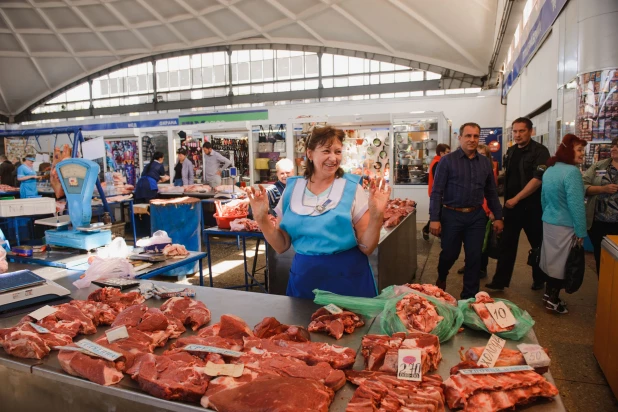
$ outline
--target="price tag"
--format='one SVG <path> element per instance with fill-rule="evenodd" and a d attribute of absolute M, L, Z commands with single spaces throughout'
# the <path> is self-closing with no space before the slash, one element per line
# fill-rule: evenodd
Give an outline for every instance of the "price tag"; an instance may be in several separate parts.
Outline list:
<path fill-rule="evenodd" d="M 419 349 L 400 349 L 398 352 L 398 363 L 397 378 L 403 380 L 418 381 L 422 381 L 422 351 Z"/>
<path fill-rule="evenodd" d="M 337 306 L 331 303 L 323 307 L 332 314 L 336 314 L 334 315 L 340 314 L 344 311 L 343 310 Z"/>
<path fill-rule="evenodd" d="M 74 343 L 79 347 L 91 352 L 97 356 L 110 361 L 114 361 L 122 356 L 122 354 L 111 350 L 103 346 L 85 339 L 83 339 L 78 342 Z"/>
<path fill-rule="evenodd" d="M 129 337 L 129 335 L 126 326 L 125 327 L 124 325 L 119 327 L 108 330 L 106 332 L 105 331 L 108 342 L 111 343 L 118 340 L 124 339 Z"/>
<path fill-rule="evenodd" d="M 470 369 L 461 369 L 458 373 L 466 375 L 481 374 L 493 374 L 513 372 L 526 371 L 532 371 L 535 369 L 528 365 L 517 365 L 519 366 L 497 367 L 486 368 Z"/>
<path fill-rule="evenodd" d="M 485 303 L 486 307 L 493 318 L 500 327 L 505 328 L 515 325 L 516 321 L 511 311 L 504 302 L 497 302 L 493 303 Z"/>
<path fill-rule="evenodd" d="M 239 357 L 244 354 L 241 352 L 209 346 L 200 345 L 194 344 L 189 344 L 182 348 L 183 350 L 193 352 L 204 352 L 215 353 L 220 354 L 226 356 Z"/>
<path fill-rule="evenodd" d="M 542 347 L 536 344 L 520 344 L 516 347 L 522 352 L 527 364 L 535 368 L 548 367 L 550 364 L 550 358 Z"/>
<path fill-rule="evenodd" d="M 51 348 L 55 350 L 70 351 L 78 352 L 91 356 L 97 357 L 99 356 L 89 351 L 79 347 L 71 346 L 55 346 Z"/>
<path fill-rule="evenodd" d="M 209 376 L 215 377 L 218 376 L 230 376 L 236 378 L 241 376 L 243 372 L 244 368 L 244 364 L 216 364 L 209 361 L 203 371 Z"/>
<path fill-rule="evenodd" d="M 477 363 L 478 365 L 483 366 L 487 368 L 492 368 L 495 364 L 506 342 L 505 340 L 497 336 L 492 334 L 486 346 Z"/>
<path fill-rule="evenodd" d="M 58 309 L 50 306 L 46 305 L 33 312 L 28 315 L 29 316 L 37 320 L 38 321 L 58 311 Z"/>
<path fill-rule="evenodd" d="M 47 334 L 51 332 L 47 329 L 35 323 L 31 322 L 29 322 L 30 326 L 34 328 L 37 332 L 43 334 Z"/>

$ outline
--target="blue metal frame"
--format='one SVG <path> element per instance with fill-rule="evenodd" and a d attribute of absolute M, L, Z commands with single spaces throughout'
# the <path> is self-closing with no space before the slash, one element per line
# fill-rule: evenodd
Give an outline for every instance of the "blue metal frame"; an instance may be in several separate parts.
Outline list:
<path fill-rule="evenodd" d="M 55 135 L 57 140 L 57 134 L 67 134 L 72 144 L 72 157 L 76 159 L 79 148 L 79 144 L 85 141 L 81 131 L 81 127 L 66 127 L 64 128 L 34 129 L 18 130 L 16 131 L 0 132 L 0 138 L 13 137 L 24 137 L 28 138 L 34 136 L 38 144 L 38 137 L 45 135 Z M 99 192 L 105 210 L 111 214 L 111 212 L 104 193 L 101 183 L 97 176 L 96 185 L 97 189 Z M 70 138 L 72 134 L 74 137 Z"/>
<path fill-rule="evenodd" d="M 247 291 L 251 288 L 257 286 L 261 288 L 266 293 L 268 293 L 268 245 L 262 232 L 238 232 L 225 229 L 220 229 L 217 227 L 212 227 L 204 230 L 203 232 L 205 240 L 209 274 L 209 279 L 210 287 L 213 287 L 213 281 L 211 257 L 210 244 L 209 236 L 234 236 L 242 238 L 245 279 L 244 285 L 240 285 L 228 287 L 225 289 L 236 289 L 243 288 Z M 266 251 L 265 282 L 260 282 L 255 278 L 257 261 L 257 253 L 261 239 L 265 242 Z M 252 266 L 252 274 L 248 270 L 246 248 L 246 238 L 257 238 L 256 251 Z M 250 277 L 251 283 L 248 282 Z"/>

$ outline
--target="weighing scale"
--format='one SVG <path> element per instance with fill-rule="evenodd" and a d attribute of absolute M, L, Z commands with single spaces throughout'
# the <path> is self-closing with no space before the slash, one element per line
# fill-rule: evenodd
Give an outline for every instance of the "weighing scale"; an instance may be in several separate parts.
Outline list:
<path fill-rule="evenodd" d="M 60 298 L 69 295 L 70 291 L 54 282 L 43 278 L 28 270 L 22 270 L 14 272 L 0 274 L 0 313 L 6 311 Z"/>
<path fill-rule="evenodd" d="M 112 242 L 111 226 L 100 223 L 91 224 L 92 212 L 92 197 L 100 168 L 97 163 L 87 159 L 71 158 L 59 162 L 56 166 L 59 177 L 66 196 L 67 205 L 70 219 L 51 218 L 39 220 L 38 223 L 45 224 L 57 228 L 45 232 L 46 243 L 50 245 L 89 250 L 104 246 Z M 69 222 L 73 227 L 69 230 Z"/>

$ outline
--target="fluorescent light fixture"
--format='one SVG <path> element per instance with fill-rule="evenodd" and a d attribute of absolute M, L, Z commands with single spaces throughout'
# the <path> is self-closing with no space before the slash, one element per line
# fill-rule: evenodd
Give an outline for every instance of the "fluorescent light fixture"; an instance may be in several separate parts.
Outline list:
<path fill-rule="evenodd" d="M 408 113 L 412 114 L 418 114 L 425 113 L 425 111 L 412 111 Z"/>

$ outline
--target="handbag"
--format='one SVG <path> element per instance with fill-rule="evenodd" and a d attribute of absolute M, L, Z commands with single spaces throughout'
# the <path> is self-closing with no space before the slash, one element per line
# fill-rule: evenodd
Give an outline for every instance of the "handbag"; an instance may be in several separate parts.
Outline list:
<path fill-rule="evenodd" d="M 258 142 L 261 143 L 266 143 L 267 141 L 267 136 L 265 131 L 263 127 L 259 125 L 260 129 L 258 135 Z"/>
<path fill-rule="evenodd" d="M 571 294 L 577 291 L 582 286 L 585 270 L 585 254 L 583 246 L 578 244 L 577 240 L 574 238 L 571 244 L 571 247 L 565 264 L 564 279 L 564 286 L 565 292 Z"/>
<path fill-rule="evenodd" d="M 539 265 L 540 261 L 540 256 L 541 246 L 540 246 L 536 248 L 531 248 L 529 251 L 527 261 L 527 265 L 528 265 L 532 267 L 536 267 Z"/>
<path fill-rule="evenodd" d="M 498 259 L 500 255 L 501 243 L 501 235 L 497 234 L 490 226 L 489 240 L 486 250 L 487 256 L 493 259 Z"/>

